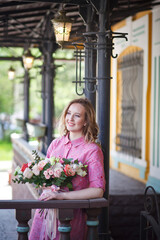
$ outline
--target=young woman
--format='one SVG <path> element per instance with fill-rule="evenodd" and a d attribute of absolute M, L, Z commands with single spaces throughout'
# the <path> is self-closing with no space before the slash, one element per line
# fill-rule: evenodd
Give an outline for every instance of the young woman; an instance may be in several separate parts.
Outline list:
<path fill-rule="evenodd" d="M 105 188 L 105 182 L 103 162 L 103 156 L 102 152 L 100 148 L 95 142 L 97 138 L 98 132 L 98 127 L 95 120 L 95 113 L 91 103 L 86 99 L 81 98 L 71 101 L 63 112 L 60 121 L 60 128 L 62 135 L 62 137 L 53 140 L 48 149 L 47 154 L 48 158 L 52 156 L 66 158 L 70 158 L 77 159 L 85 165 L 88 165 L 87 171 L 87 175 L 84 177 L 76 176 L 72 181 L 73 187 L 73 191 L 65 192 L 50 192 L 41 195 L 40 200 L 47 200 L 56 199 L 61 200 L 65 199 L 67 200 L 74 199 L 83 199 L 102 198 Z M 85 212 L 79 209 L 74 210 L 74 218 L 71 222 L 71 240 L 85 240 L 86 226 L 85 222 L 86 220 Z M 36 211 L 30 234 L 30 240 L 44 240 L 44 231 L 41 231 L 44 217 L 42 216 L 40 217 L 39 211 Z M 59 240 L 59 233 L 58 230 L 54 239 Z"/>

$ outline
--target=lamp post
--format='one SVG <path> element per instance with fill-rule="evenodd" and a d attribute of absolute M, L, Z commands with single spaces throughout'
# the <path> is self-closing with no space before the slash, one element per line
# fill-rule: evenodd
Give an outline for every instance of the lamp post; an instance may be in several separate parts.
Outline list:
<path fill-rule="evenodd" d="M 63 48 L 63 47 L 66 41 L 67 42 L 68 42 L 71 30 L 72 24 L 72 20 L 68 17 L 66 16 L 66 12 L 65 10 L 61 10 L 58 14 L 59 15 L 55 18 L 51 20 L 53 24 L 56 40 L 57 43 Z"/>
<path fill-rule="evenodd" d="M 29 70 L 32 66 L 33 64 L 34 59 L 33 55 L 32 55 L 30 50 L 29 49 L 24 53 L 23 58 L 23 62 L 25 69 Z"/>
<path fill-rule="evenodd" d="M 15 69 L 11 66 L 8 70 L 8 78 L 9 80 L 13 80 L 15 76 Z"/>

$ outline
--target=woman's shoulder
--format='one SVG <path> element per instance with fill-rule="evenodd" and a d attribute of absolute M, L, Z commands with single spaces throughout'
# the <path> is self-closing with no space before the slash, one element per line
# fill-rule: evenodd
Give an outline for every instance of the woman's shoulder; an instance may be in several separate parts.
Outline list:
<path fill-rule="evenodd" d="M 51 144 L 49 145 L 56 145 L 60 143 L 61 142 L 63 142 L 65 137 L 64 136 L 60 136 L 52 140 Z"/>
<path fill-rule="evenodd" d="M 54 139 L 53 139 L 48 148 L 47 152 L 47 156 L 50 156 L 51 152 L 55 150 L 59 145 L 59 143 L 60 145 L 62 141 L 63 142 L 64 137 L 58 137 Z"/>
<path fill-rule="evenodd" d="M 84 151 L 86 157 L 88 161 L 89 162 L 101 161 L 100 162 L 103 160 L 103 153 L 101 148 L 100 145 L 94 142 L 86 144 Z"/>
<path fill-rule="evenodd" d="M 90 142 L 92 143 L 88 143 L 87 146 L 88 150 L 91 149 L 89 150 L 96 151 L 101 151 L 102 149 L 100 143 L 96 142 Z"/>

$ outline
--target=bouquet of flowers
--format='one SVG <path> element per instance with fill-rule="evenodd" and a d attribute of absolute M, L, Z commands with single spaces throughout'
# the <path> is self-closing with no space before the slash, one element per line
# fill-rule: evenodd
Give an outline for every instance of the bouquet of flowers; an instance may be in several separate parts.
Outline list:
<path fill-rule="evenodd" d="M 33 151 L 33 156 L 34 160 L 28 163 L 23 164 L 22 167 L 17 166 L 13 175 L 17 178 L 13 179 L 14 184 L 15 183 L 34 183 L 36 188 L 41 187 L 46 187 L 54 185 L 54 186 L 61 187 L 68 187 L 70 191 L 71 189 L 72 191 L 72 180 L 75 176 L 79 175 L 79 176 L 83 177 L 87 175 L 87 165 L 83 165 L 82 163 L 77 160 L 53 157 L 44 159 L 39 157 L 38 153 L 35 151 Z"/>

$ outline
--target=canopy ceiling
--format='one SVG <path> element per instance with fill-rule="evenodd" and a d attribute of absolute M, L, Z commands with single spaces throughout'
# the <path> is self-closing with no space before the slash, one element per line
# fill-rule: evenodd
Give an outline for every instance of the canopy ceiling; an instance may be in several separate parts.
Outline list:
<path fill-rule="evenodd" d="M 64 1 L 60 0 L 42 0 L 38 1 L 30 0 L 21 0 L 17 1 L 11 0 L 0 0 L 0 46 L 11 47 L 26 47 L 28 44 L 33 47 L 39 47 L 44 39 L 52 39 L 55 41 L 53 30 L 51 27 L 50 31 L 46 32 L 48 24 L 50 24 L 50 19 L 55 17 L 62 6 L 63 1 L 63 6 L 66 11 L 68 16 L 73 19 L 74 23 L 73 23 L 70 41 L 82 40 L 82 33 L 86 32 L 86 27 L 84 23 L 87 21 L 87 8 L 89 5 L 92 6 L 92 19 L 91 17 L 92 24 L 98 32 L 98 26 L 97 24 L 98 20 L 99 0 L 77 0 L 68 0 Z M 110 26 L 124 19 L 129 16 L 133 15 L 140 11 L 151 10 L 153 6 L 160 5 L 160 0 L 156 1 L 156 0 L 110 0 L 109 14 L 110 16 Z"/>

